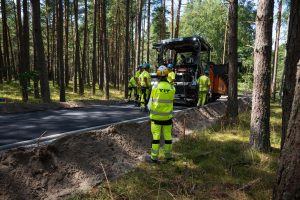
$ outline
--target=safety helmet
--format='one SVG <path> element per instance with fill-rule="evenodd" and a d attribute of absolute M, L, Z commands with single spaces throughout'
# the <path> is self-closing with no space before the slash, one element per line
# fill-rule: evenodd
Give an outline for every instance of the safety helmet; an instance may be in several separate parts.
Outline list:
<path fill-rule="evenodd" d="M 143 68 L 143 64 L 141 64 L 140 63 L 139 68 Z"/>
<path fill-rule="evenodd" d="M 167 67 L 169 68 L 173 68 L 173 64 L 170 63 L 170 65 L 169 63 Z"/>
<path fill-rule="evenodd" d="M 207 76 L 209 74 L 209 70 L 206 69 L 204 72 Z"/>
<path fill-rule="evenodd" d="M 163 65 L 162 65 L 158 68 L 157 72 L 157 76 L 162 77 L 163 77 L 167 76 L 169 71 L 168 71 L 167 67 L 166 67 Z"/>
<path fill-rule="evenodd" d="M 147 63 L 143 66 L 146 68 L 150 68 L 150 64 L 148 63 Z"/>

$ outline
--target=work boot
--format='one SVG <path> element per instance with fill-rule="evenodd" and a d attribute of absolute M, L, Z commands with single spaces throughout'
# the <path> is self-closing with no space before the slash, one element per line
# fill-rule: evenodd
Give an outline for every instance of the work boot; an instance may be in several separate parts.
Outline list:
<path fill-rule="evenodd" d="M 156 160 L 152 159 L 150 155 L 146 155 L 144 158 L 145 162 L 150 163 L 152 163 L 157 164 L 158 162 L 158 160 Z"/>

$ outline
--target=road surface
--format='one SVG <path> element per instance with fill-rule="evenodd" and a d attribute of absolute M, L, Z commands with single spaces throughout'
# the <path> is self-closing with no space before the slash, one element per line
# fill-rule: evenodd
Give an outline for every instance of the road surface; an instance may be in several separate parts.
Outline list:
<path fill-rule="evenodd" d="M 94 105 L 89 107 L 72 109 L 54 110 L 25 113 L 11 114 L 4 114 L 0 115 L 0 147 L 6 145 L 38 138 L 46 131 L 45 136 L 53 135 L 93 127 L 135 119 L 145 120 L 150 115 L 140 111 L 140 109 L 131 105 L 116 105 L 112 106 L 100 105 Z M 184 108 L 177 106 L 174 110 L 180 110 Z"/>

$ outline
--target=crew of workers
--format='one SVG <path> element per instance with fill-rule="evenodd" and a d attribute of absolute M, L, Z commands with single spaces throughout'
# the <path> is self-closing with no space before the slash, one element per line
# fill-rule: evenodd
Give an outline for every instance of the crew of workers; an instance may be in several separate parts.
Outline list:
<path fill-rule="evenodd" d="M 129 91 L 128 95 L 129 99 L 134 98 L 134 99 L 135 105 L 140 107 L 142 111 L 150 113 L 151 126 L 152 140 L 151 153 L 145 157 L 145 161 L 152 163 L 158 163 L 158 158 L 160 146 L 160 138 L 162 134 L 164 138 L 164 156 L 166 161 L 173 160 L 172 153 L 172 133 L 173 103 L 175 95 L 176 73 L 175 75 L 173 64 L 168 64 L 167 67 L 163 65 L 158 68 L 156 73 L 158 78 L 158 82 L 151 86 L 151 77 L 149 73 L 150 69 L 150 64 L 146 63 L 147 64 L 140 64 L 136 69 L 136 73 L 130 78 L 128 87 Z M 210 80 L 208 76 L 209 74 L 208 70 L 205 70 L 197 80 L 197 83 L 199 87 L 199 97 L 197 107 L 203 106 L 206 102 L 208 90 L 210 92 Z M 134 92 L 134 97 L 132 95 Z"/>

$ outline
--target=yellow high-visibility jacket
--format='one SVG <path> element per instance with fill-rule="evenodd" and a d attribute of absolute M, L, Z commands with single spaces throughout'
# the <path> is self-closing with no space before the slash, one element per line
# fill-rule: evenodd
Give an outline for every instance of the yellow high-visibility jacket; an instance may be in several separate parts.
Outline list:
<path fill-rule="evenodd" d="M 202 92 L 208 91 L 211 83 L 210 84 L 210 80 L 209 77 L 205 76 L 206 75 L 202 75 L 198 78 L 197 83 L 199 86 L 199 91 Z"/>
<path fill-rule="evenodd" d="M 168 78 L 167 79 L 169 83 L 174 84 L 172 81 L 173 80 L 175 80 L 175 72 L 171 71 L 168 75 Z"/>
<path fill-rule="evenodd" d="M 150 96 L 151 100 L 150 113 L 150 119 L 160 121 L 166 121 L 172 119 L 173 115 L 173 103 L 175 95 L 175 89 L 169 82 L 165 81 L 161 81 L 156 85 L 152 86 L 152 91 Z"/>
<path fill-rule="evenodd" d="M 131 77 L 131 79 L 129 81 L 128 86 L 129 88 L 136 87 L 136 84 L 135 77 Z"/>
<path fill-rule="evenodd" d="M 145 81 L 145 77 L 147 80 L 146 80 L 148 84 L 148 87 L 152 86 L 151 85 L 151 77 L 149 73 L 150 72 L 144 71 L 143 72 L 140 76 L 140 85 L 143 87 L 147 87 L 147 85 Z"/>

